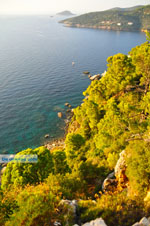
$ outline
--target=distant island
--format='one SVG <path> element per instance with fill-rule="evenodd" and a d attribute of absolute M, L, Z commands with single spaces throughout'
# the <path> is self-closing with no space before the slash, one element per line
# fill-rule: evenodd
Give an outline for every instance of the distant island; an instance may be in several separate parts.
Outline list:
<path fill-rule="evenodd" d="M 148 6 L 137 6 L 129 8 L 114 8 L 109 10 L 97 12 L 93 12 L 85 14 L 72 18 L 67 19 L 59 22 L 65 24 L 65 26 L 75 27 L 84 28 L 105 29 L 107 30 L 128 31 L 143 31 L 150 30 L 150 5 L 146 5 Z"/>
<path fill-rule="evenodd" d="M 63 11 L 56 14 L 56 15 L 67 16 L 71 16 L 76 15 L 71 12 L 66 10 L 67 11 Z"/>

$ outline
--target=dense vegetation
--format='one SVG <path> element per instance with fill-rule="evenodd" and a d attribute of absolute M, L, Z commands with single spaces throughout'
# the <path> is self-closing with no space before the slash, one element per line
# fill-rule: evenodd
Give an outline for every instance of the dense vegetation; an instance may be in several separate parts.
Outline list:
<path fill-rule="evenodd" d="M 79 200 L 78 205 L 81 222 L 86 222 L 101 216 L 109 226 L 129 226 L 141 218 L 149 213 L 150 203 L 150 94 L 150 44 L 147 40 L 147 42 L 132 49 L 129 55 L 119 54 L 112 56 L 108 58 L 108 66 L 106 74 L 98 81 L 93 81 L 84 93 L 85 98 L 82 105 L 74 109 L 74 115 L 69 127 L 65 142 L 65 149 L 56 147 L 49 151 L 44 146 L 34 150 L 28 149 L 18 154 L 37 154 L 39 159 L 38 164 L 32 163 L 25 164 L 13 163 L 9 163 L 3 175 L 0 193 L 0 225 L 15 225 L 19 226 L 36 225 L 40 226 L 54 225 L 54 221 L 59 221 L 63 225 L 73 225 L 72 216 L 67 206 L 62 208 L 59 201 L 63 199 Z M 119 158 L 119 154 L 124 150 L 125 152 L 126 171 L 125 169 L 126 183 L 122 183 L 116 178 L 117 185 L 106 192 L 102 192 L 102 184 L 107 175 L 113 170 Z"/>
<path fill-rule="evenodd" d="M 150 4 L 146 6 L 137 7 L 130 9 L 125 9 L 115 8 L 111 10 L 101 11 L 103 12 L 95 12 L 84 14 L 80 16 L 68 19 L 61 21 L 61 22 L 66 24 L 68 26 L 82 27 L 93 28 L 117 30 L 133 31 L 150 30 L 150 22 L 149 24 L 150 18 Z"/>

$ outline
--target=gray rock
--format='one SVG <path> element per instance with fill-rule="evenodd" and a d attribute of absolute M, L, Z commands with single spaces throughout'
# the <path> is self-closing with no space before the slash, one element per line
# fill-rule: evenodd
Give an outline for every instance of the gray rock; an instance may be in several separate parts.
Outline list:
<path fill-rule="evenodd" d="M 106 178 L 103 183 L 102 185 L 102 189 L 104 192 L 114 190 L 113 188 L 117 187 L 117 183 L 116 179 L 112 179 Z"/>
<path fill-rule="evenodd" d="M 97 218 L 97 219 L 87 223 L 86 223 L 81 226 L 107 226 L 102 218 Z"/>
<path fill-rule="evenodd" d="M 116 180 L 112 178 L 116 177 L 115 176 L 114 170 L 112 173 L 110 173 L 104 181 L 102 185 L 102 190 L 105 191 L 109 190 L 109 187 L 115 185 L 116 184 Z"/>
<path fill-rule="evenodd" d="M 54 222 L 54 226 L 61 226 L 61 223 L 56 221 Z"/>
<path fill-rule="evenodd" d="M 145 217 L 144 217 L 139 221 L 141 222 L 138 222 L 144 226 L 150 226 L 150 224 L 149 220 Z"/>
<path fill-rule="evenodd" d="M 124 150 L 118 155 L 120 156 L 119 160 L 118 160 L 116 165 L 115 168 L 115 176 L 118 177 L 120 176 L 120 171 L 125 168 L 126 168 L 125 157 L 125 150 Z"/>
<path fill-rule="evenodd" d="M 70 221 L 72 221 L 73 224 L 72 225 L 76 223 L 77 211 L 77 205 L 78 205 L 76 200 L 71 200 L 73 201 L 69 200 L 61 200 L 59 204 L 59 208 L 60 206 L 63 210 L 64 206 L 66 210 L 66 206 L 68 206 L 67 210 L 68 208 L 68 210 L 65 217 L 67 219 L 66 224 L 66 225 L 70 225 L 72 223 L 68 221 L 72 220 Z"/>
<path fill-rule="evenodd" d="M 76 200 L 72 200 L 72 204 L 76 206 L 77 208 L 78 202 L 77 200 Z"/>
<path fill-rule="evenodd" d="M 92 76 L 90 78 L 91 81 L 95 80 L 99 80 L 101 77 L 101 75 L 99 74 Z"/>
<path fill-rule="evenodd" d="M 150 221 L 148 217 L 148 219 L 145 217 L 144 217 L 139 221 L 141 222 L 138 222 L 131 226 L 150 226 Z"/>
<path fill-rule="evenodd" d="M 107 178 L 112 179 L 114 178 L 115 174 L 114 170 L 113 172 L 108 175 Z"/>
<path fill-rule="evenodd" d="M 125 159 L 126 153 L 124 149 L 120 154 L 120 156 L 119 160 L 118 160 L 114 170 L 115 170 L 115 176 L 118 182 L 118 184 L 121 184 L 119 185 L 125 188 L 128 180 L 125 173 L 127 165 L 126 167 L 126 163 Z"/>

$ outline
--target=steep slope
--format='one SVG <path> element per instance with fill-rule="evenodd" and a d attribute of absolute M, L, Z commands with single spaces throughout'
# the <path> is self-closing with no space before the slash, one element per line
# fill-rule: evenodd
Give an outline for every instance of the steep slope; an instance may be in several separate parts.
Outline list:
<path fill-rule="evenodd" d="M 128 56 L 120 53 L 108 58 L 108 65 L 107 72 L 102 76 L 100 80 L 92 81 L 87 90 L 83 93 L 85 97 L 82 104 L 73 110 L 74 114 L 69 126 L 68 133 L 65 140 L 65 147 L 54 146 L 49 151 L 44 146 L 33 150 L 28 149 L 18 153 L 17 157 L 24 155 L 35 154 L 39 157 L 36 165 L 31 163 L 25 164 L 9 162 L 2 176 L 2 184 L 0 190 L 0 225 L 10 226 L 13 225 L 21 226 L 32 225 L 46 226 L 51 225 L 73 225 L 77 223 L 81 225 L 97 218 L 102 217 L 108 226 L 130 226 L 145 216 L 149 216 L 150 210 L 150 43 L 148 42 L 134 48 L 130 52 Z M 109 179 L 110 184 L 102 190 L 105 180 Z M 74 205 L 78 205 L 76 218 Z M 112 171 L 115 171 L 114 175 L 112 179 Z M 67 207 L 67 203 L 72 204 Z"/>

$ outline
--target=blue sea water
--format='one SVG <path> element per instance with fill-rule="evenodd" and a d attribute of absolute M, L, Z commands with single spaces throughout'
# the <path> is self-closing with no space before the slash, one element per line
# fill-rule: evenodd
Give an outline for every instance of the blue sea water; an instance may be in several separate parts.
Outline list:
<path fill-rule="evenodd" d="M 74 107 L 80 104 L 83 98 L 82 93 L 90 83 L 89 79 L 81 73 L 87 69 L 91 74 L 102 73 L 107 67 L 106 59 L 111 55 L 121 52 L 126 54 L 133 47 L 146 41 L 145 34 L 138 32 L 120 32 L 88 29 L 72 28 L 68 28 L 57 22 L 62 18 L 43 16 L 22 16 L 18 17 L 12 16 L 1 16 L 0 19 L 0 153 L 15 153 L 29 147 L 33 148 L 38 146 L 44 144 L 45 140 L 44 135 L 49 133 L 51 137 L 57 138 L 63 136 L 65 121 L 57 117 L 57 112 L 61 111 L 64 113 L 66 109 L 63 103 L 68 102 Z M 72 67 L 72 61 L 76 64 Z"/>

